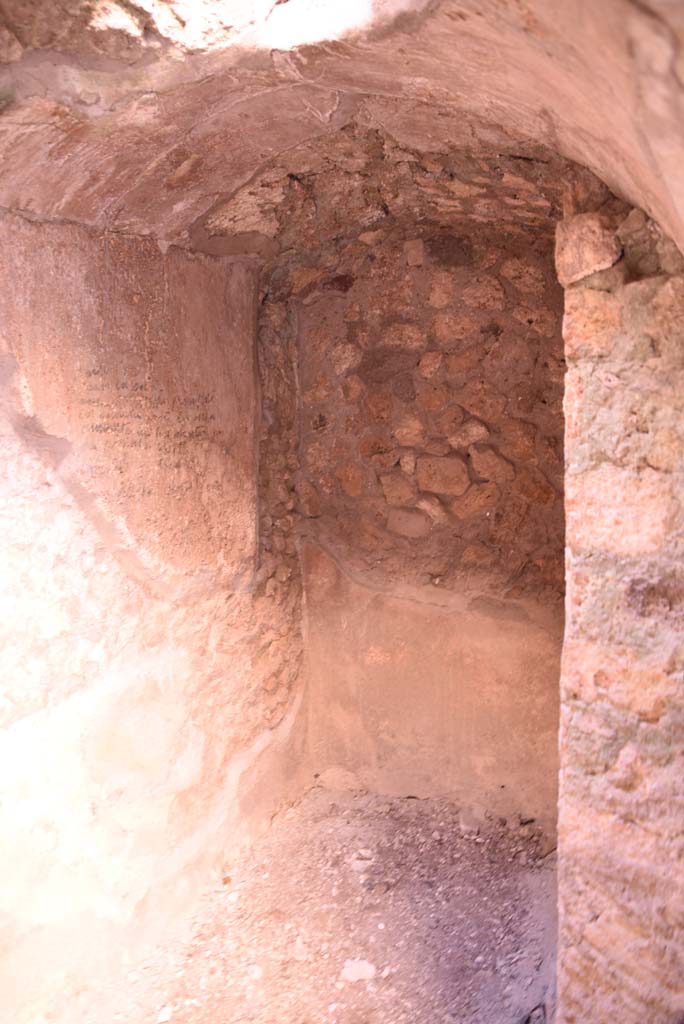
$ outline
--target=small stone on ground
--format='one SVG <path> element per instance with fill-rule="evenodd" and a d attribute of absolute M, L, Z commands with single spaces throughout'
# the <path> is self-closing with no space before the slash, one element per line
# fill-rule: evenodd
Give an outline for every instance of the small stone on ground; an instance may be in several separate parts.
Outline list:
<path fill-rule="evenodd" d="M 174 1024 L 386 1024 L 515 1024 L 546 1019 L 543 1008 L 551 990 L 555 952 L 555 870 L 534 824 L 511 828 L 470 808 L 461 809 L 444 800 L 399 799 L 316 788 L 293 809 L 280 815 L 246 860 L 225 865 L 224 880 L 198 904 L 190 940 L 172 942 L 133 974 L 127 990 L 108 993 L 106 1020 L 131 1024 L 170 1021 Z"/>

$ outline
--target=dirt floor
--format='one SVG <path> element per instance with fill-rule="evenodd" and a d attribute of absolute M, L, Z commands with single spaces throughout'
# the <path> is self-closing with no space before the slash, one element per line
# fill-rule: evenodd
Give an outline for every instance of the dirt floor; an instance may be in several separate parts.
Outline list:
<path fill-rule="evenodd" d="M 419 1024 L 542 1024 L 549 1011 L 555 940 L 555 854 L 549 854 L 533 824 L 484 822 L 441 800 L 396 799 L 315 789 L 296 807 L 279 816 L 246 862 L 233 866 L 219 889 L 208 893 L 196 912 L 192 941 L 165 952 L 163 970 L 158 959 L 129 975 L 130 987 L 110 1017 L 133 1024 Z"/>

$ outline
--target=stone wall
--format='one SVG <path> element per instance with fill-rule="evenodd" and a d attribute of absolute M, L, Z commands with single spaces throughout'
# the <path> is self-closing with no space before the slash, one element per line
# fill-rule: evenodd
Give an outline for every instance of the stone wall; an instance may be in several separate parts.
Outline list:
<path fill-rule="evenodd" d="M 268 585 L 280 563 L 262 559 L 258 551 L 256 465 L 258 394 L 254 344 L 256 287 L 255 268 L 172 249 L 163 254 L 153 241 L 95 234 L 69 225 L 38 225 L 5 215 L 0 260 L 4 280 L 13 283 L 0 296 L 2 351 L 2 552 L 0 642 L 3 653 L 0 826 L 5 837 L 0 905 L 4 936 L 1 978 L 4 1011 L 18 1024 L 43 1018 L 71 1023 L 96 996 L 103 981 L 152 945 L 184 916 L 212 869 L 221 869 L 284 798 L 298 768 L 287 756 L 296 708 L 288 704 L 300 658 L 297 587 L 285 594 Z"/>
<path fill-rule="evenodd" d="M 445 793 L 500 813 L 540 819 L 551 832 L 555 823 L 557 710 L 563 579 L 561 291 L 553 274 L 551 225 L 561 209 L 561 166 L 461 150 L 423 155 L 361 122 L 334 137 L 291 150 L 226 202 L 218 204 L 194 230 L 193 245 L 264 260 L 259 338 L 260 361 L 272 373 L 264 404 L 262 520 L 266 547 L 282 560 L 273 587 L 298 576 L 295 542 L 304 550 L 309 775 L 395 792 Z M 373 633 L 359 610 L 372 608 Z"/>
<path fill-rule="evenodd" d="M 563 589 L 562 412 L 563 355 L 560 328 L 560 290 L 554 279 L 549 242 L 484 227 L 477 231 L 467 222 L 414 224 L 409 233 L 389 222 L 349 243 L 339 255 L 333 276 L 312 267 L 310 282 L 297 302 L 301 404 L 301 469 L 297 484 L 301 510 L 314 524 L 316 538 L 334 548 L 347 563 L 392 578 L 448 588 L 483 588 L 483 575 L 501 598 L 533 593 L 557 601 Z"/>
<path fill-rule="evenodd" d="M 559 226 L 557 260 L 560 279 L 567 285 L 564 325 L 566 360 L 567 625 L 563 656 L 561 735 L 559 1023 L 617 1020 L 677 1024 L 684 1018 L 684 876 L 683 871 L 684 765 L 681 740 L 684 718 L 683 579 L 684 533 L 681 498 L 684 491 L 684 259 L 651 221 L 636 209 L 624 220 L 592 209 L 573 216 Z"/>

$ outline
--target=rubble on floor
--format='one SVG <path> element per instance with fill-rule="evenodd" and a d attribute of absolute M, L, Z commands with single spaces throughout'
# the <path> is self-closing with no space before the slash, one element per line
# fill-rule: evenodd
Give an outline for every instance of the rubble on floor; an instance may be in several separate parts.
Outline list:
<path fill-rule="evenodd" d="M 220 888 L 208 893 L 196 913 L 192 939 L 130 975 L 130 988 L 112 1014 L 113 1020 L 158 1024 L 454 1024 L 541 1024 L 550 1008 L 555 946 L 555 857 L 533 823 L 490 821 L 444 801 L 335 792 L 314 788 L 299 805 L 279 816 L 245 862 L 229 866 Z"/>

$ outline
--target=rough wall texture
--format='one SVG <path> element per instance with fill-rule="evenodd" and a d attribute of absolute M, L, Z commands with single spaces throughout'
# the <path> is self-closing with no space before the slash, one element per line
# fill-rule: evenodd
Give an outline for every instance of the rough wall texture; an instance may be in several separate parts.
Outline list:
<path fill-rule="evenodd" d="M 409 0 L 415 12 L 365 39 L 352 34 L 397 9 L 396 0 L 342 4 L 335 0 L 173 4 L 159 0 L 135 4 L 73 0 L 2 0 L 6 56 L 19 58 L 0 70 L 1 205 L 118 229 L 152 233 L 176 242 L 220 194 L 227 198 L 274 156 L 307 139 L 335 132 L 360 109 L 370 109 L 387 130 L 412 136 L 430 150 L 494 139 L 499 150 L 518 152 L 526 139 L 591 168 L 615 191 L 649 212 L 683 244 L 684 186 L 681 174 L 684 10 L 678 0 L 602 0 L 444 0 L 424 6 L 421 0 Z M 339 43 L 292 47 L 315 39 L 338 39 Z M 239 36 L 251 24 L 258 29 L 251 40 Z"/>
<path fill-rule="evenodd" d="M 400 227 L 363 233 L 342 250 L 331 275 L 322 267 L 298 308 L 300 385 L 302 390 L 300 504 L 318 538 L 344 552 L 346 562 L 390 577 L 449 587 L 482 585 L 486 573 L 502 598 L 532 590 L 558 597 L 563 587 L 562 429 L 561 398 L 563 367 L 558 288 L 552 281 L 548 242 L 483 230 L 475 234 L 468 222 L 419 222 L 406 238 Z"/>
<path fill-rule="evenodd" d="M 555 818 L 557 690 L 563 583 L 562 447 L 560 293 L 552 268 L 552 225 L 560 213 L 560 163 L 553 174 L 544 162 L 458 151 L 425 156 L 360 122 L 334 137 L 291 150 L 227 201 L 218 203 L 194 230 L 193 243 L 208 250 L 265 258 L 259 336 L 260 362 L 271 371 L 264 402 L 262 461 L 264 541 L 281 562 L 273 587 L 298 576 L 295 542 L 306 545 L 308 724 L 312 774 L 338 770 L 383 791 L 448 793 L 497 811 L 539 818 L 551 829 Z M 377 672 L 356 647 L 358 610 L 372 602 Z M 518 711 L 510 752 L 499 751 L 506 713 L 493 710 L 504 692 Z M 320 587 L 331 557 L 354 576 L 354 586 Z M 420 682 L 421 727 L 402 732 L 397 717 L 418 702 L 417 678 Z M 449 656 L 438 657 L 435 645 L 444 632 Z M 454 709 L 455 721 L 441 728 L 446 705 Z M 478 651 L 467 642 L 470 626 L 480 636 Z M 435 595 L 435 590 L 456 592 L 458 601 Z M 422 627 L 407 631 L 412 612 Z M 597 183 L 578 175 L 590 193 Z"/>
<path fill-rule="evenodd" d="M 76 227 L 35 225 L 7 216 L 3 221 L 2 274 L 14 284 L 0 298 L 3 355 L 2 594 L 3 699 L 0 750 L 4 847 L 0 903 L 3 922 L 2 1007 L 15 1022 L 34 1021 L 48 1006 L 55 1019 L 73 1021 L 103 977 L 150 944 L 186 909 L 208 874 L 280 800 L 289 782 L 286 757 L 262 787 L 265 760 L 284 750 L 294 713 L 282 718 L 300 656 L 293 612 L 299 601 L 267 590 L 274 564 L 257 574 L 255 276 L 254 269 L 172 250 L 163 255 L 154 242 L 97 236 Z"/>
<path fill-rule="evenodd" d="M 551 228 L 560 211 L 560 185 L 543 163 L 453 151 L 447 155 L 419 155 L 377 131 L 357 124 L 330 140 L 296 149 L 207 216 L 193 239 L 205 248 L 268 255 L 260 320 L 262 360 L 282 387 L 267 397 L 264 420 L 267 443 L 281 447 L 280 461 L 270 468 L 270 511 L 282 490 L 283 512 L 296 494 L 296 511 L 305 519 L 298 529 L 336 548 L 354 567 L 417 582 L 464 586 L 469 574 L 489 574 L 500 595 L 516 596 L 528 589 L 556 600 L 562 591 L 562 343 L 560 333 L 560 290 L 553 274 Z"/>
<path fill-rule="evenodd" d="M 168 3 L 31 3 L 2 0 L 0 96 L 0 203 L 35 218 L 82 222 L 106 232 L 146 234 L 183 245 L 204 241 L 207 252 L 232 251 L 204 222 L 277 159 L 308 139 L 328 137 L 358 117 L 414 152 L 445 154 L 453 144 L 494 147 L 510 159 L 559 153 L 591 167 L 617 192 L 648 211 L 683 244 L 682 107 L 684 9 L 678 0 L 528 0 L 445 0 L 373 37 L 294 49 L 302 4 L 230 5 L 225 21 L 206 3 L 187 4 L 179 21 Z M 677 413 L 678 283 L 658 275 L 664 264 L 651 260 L 625 280 L 608 269 L 616 247 L 600 228 L 590 236 L 600 255 L 591 268 L 612 276 L 589 285 L 570 257 L 558 266 L 568 284 L 568 325 L 589 347 L 572 355 L 567 408 L 571 487 L 570 619 L 564 684 L 563 859 L 562 1013 L 567 1020 L 606 1019 L 677 1021 L 682 1012 L 677 986 L 681 928 L 676 891 L 681 814 L 673 758 L 681 656 L 676 646 L 680 517 L 674 502 L 681 445 Z M 262 495 L 270 485 L 269 463 L 289 477 L 272 510 L 261 517 L 263 607 L 279 641 L 298 600 L 293 544 L 294 485 L 300 480 L 291 424 L 297 328 L 269 302 L 262 318 L 264 392 L 285 438 L 261 437 Z M 24 430 L 21 447 L 14 427 L 4 435 L 12 467 L 20 459 L 27 486 L 16 468 L 6 483 L 18 508 L 35 488 L 48 504 L 45 524 L 67 535 L 45 544 L 45 530 L 31 538 L 31 557 L 44 559 L 40 587 L 26 581 L 46 602 L 39 619 L 61 631 L 65 609 L 49 587 L 65 573 L 53 549 L 71 550 L 71 529 L 98 553 L 102 520 L 86 519 L 60 476 L 44 489 L 43 434 Z M 176 653 L 185 625 L 201 612 L 194 593 L 191 609 L 144 595 L 120 561 L 135 546 L 126 539 L 112 559 L 112 588 L 105 590 L 93 637 L 119 599 L 135 624 L 142 608 L 160 607 L 160 628 Z M 22 996 L 28 971 L 35 986 L 35 962 L 57 964 L 53 972 L 40 971 L 41 985 L 59 987 L 67 942 L 50 939 L 42 958 L 37 930 L 28 945 L 9 928 L 10 962 Z M 57 764 L 79 777 L 61 758 L 35 766 L 19 728 L 27 718 L 13 724 L 5 779 L 28 778 L 21 794 L 32 792 Z M 29 872 L 32 859 L 21 854 L 24 881 L 14 886 L 14 869 L 7 875 L 9 918 L 15 917 L 15 888 L 42 929 L 50 902 Z M 286 706 L 271 642 L 262 645 L 269 700 L 257 699 L 258 713 L 274 724 Z M 268 199 L 256 224 L 228 227 L 227 234 L 251 235 L 251 252 L 274 257 Z M 107 894 L 105 916 L 134 903 L 138 890 L 127 882 L 111 897 L 112 863 L 93 887 L 92 895 Z M 217 642 L 211 656 L 238 664 L 219 598 Z M 44 842 L 39 853 L 53 860 L 54 834 L 27 823 L 17 845 Z M 260 43 L 251 26 L 293 16 L 288 31 Z M 28 522 L 16 538 L 14 518 L 5 533 L 19 552 L 11 563 L 21 578 Z M 141 524 L 135 494 L 118 507 L 116 488 L 106 487 L 106 501 Z M 20 636 L 26 636 L 26 615 L 13 589 L 6 600 Z M 65 804 L 88 807 L 90 787 L 64 785 Z M 29 639 L 49 660 L 60 643 L 34 629 Z M 136 557 L 158 580 L 161 554 L 145 550 Z M 42 416 L 21 390 L 14 400 L 21 417 Z M 185 512 L 207 552 L 218 540 Z M 344 189 L 334 203 L 345 214 L 356 198 Z M 80 632 L 72 650 L 89 651 L 95 640 Z M 32 497 L 26 516 L 31 525 L 43 522 Z M 40 664 L 21 658 L 21 670 L 40 677 Z M 227 47 L 244 30 L 253 48 Z M 131 625 L 126 651 L 135 650 L 139 632 Z M 81 949 L 96 946 L 84 926 Z M 171 560 L 173 587 L 184 575 Z M 50 825 L 52 809 L 33 815 Z M 83 342 L 77 331 L 68 331 L 70 345 Z M 352 8 L 332 0 L 318 8 Z M 172 531 L 183 555 L 182 530 Z M 93 459 L 112 449 L 93 446 Z M 9 701 L 13 714 L 24 692 Z M 72 54 L 38 51 L 56 46 Z"/>
<path fill-rule="evenodd" d="M 563 659 L 561 733 L 559 1022 L 575 1024 L 591 1019 L 679 1024 L 684 1014 L 684 839 L 684 764 L 681 741 L 684 718 L 683 580 L 684 535 L 681 497 L 684 492 L 684 260 L 645 216 L 636 210 L 620 223 L 590 211 L 561 224 L 558 241 L 558 272 L 575 282 L 566 293 L 564 328 L 568 372 L 566 380 L 567 622 Z"/>

